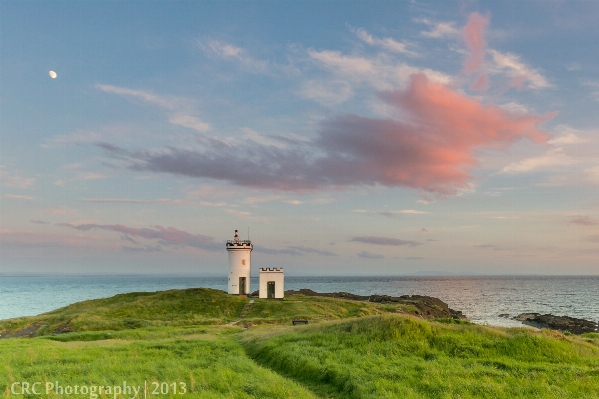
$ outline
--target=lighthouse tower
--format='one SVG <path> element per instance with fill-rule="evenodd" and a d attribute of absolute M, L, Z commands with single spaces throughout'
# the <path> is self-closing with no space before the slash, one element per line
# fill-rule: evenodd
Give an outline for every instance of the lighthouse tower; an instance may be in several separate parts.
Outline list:
<path fill-rule="evenodd" d="M 229 267 L 228 280 L 228 294 L 241 295 L 246 295 L 250 293 L 250 278 L 251 252 L 253 248 L 251 241 L 239 239 L 238 230 L 235 230 L 235 235 L 233 240 L 227 240 L 226 247 L 228 254 Z"/>

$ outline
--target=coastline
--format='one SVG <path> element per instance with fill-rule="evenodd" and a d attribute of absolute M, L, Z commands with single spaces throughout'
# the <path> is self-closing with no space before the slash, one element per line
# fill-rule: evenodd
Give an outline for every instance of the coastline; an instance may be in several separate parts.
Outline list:
<path fill-rule="evenodd" d="M 599 320 L 599 308 L 593 305 L 599 294 L 599 277 L 558 277 L 554 276 L 536 277 L 467 277 L 445 276 L 429 277 L 331 276 L 325 277 L 313 276 L 305 277 L 291 276 L 286 278 L 286 289 L 297 290 L 306 287 L 318 292 L 350 292 L 363 296 L 375 293 L 392 296 L 413 295 L 433 296 L 446 302 L 451 308 L 460 310 L 475 324 L 509 327 L 522 327 L 521 322 L 499 316 L 506 313 L 513 315 L 529 312 L 569 316 L 589 320 Z M 40 314 L 78 301 L 112 296 L 121 293 L 141 291 L 149 292 L 196 287 L 226 289 L 226 280 L 221 277 L 207 277 L 106 276 L 102 277 L 26 277 L 0 278 L 1 292 L 0 319 Z M 252 286 L 257 288 L 257 279 L 252 279 Z"/>

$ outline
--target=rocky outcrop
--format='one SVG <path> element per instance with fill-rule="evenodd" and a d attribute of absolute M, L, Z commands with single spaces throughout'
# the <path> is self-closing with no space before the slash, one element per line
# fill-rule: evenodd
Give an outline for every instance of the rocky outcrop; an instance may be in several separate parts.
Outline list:
<path fill-rule="evenodd" d="M 599 324 L 591 321 L 565 316 L 556 316 L 549 314 L 542 315 L 539 313 L 524 313 L 512 318 L 515 320 L 520 321 L 524 324 L 539 328 L 547 328 L 561 331 L 562 332 L 569 332 L 573 334 L 581 334 L 589 332 L 599 332 Z"/>
<path fill-rule="evenodd" d="M 7 330 L 0 332 L 0 339 L 9 338 L 30 338 L 36 336 L 38 330 L 46 325 L 45 323 L 35 322 L 28 326 L 15 331 L 9 331 Z"/>
<path fill-rule="evenodd" d="M 450 318 L 458 320 L 468 320 L 468 318 L 459 311 L 451 309 L 448 305 L 439 299 L 434 297 L 417 295 L 404 295 L 399 297 L 395 297 L 386 295 L 378 295 L 362 296 L 345 292 L 319 293 L 309 289 L 301 289 L 297 291 L 290 290 L 285 292 L 285 296 L 292 295 L 319 296 L 330 297 L 359 301 L 365 301 L 384 304 L 387 303 L 393 304 L 394 303 L 411 306 L 416 309 L 414 313 L 426 319 L 445 318 Z"/>

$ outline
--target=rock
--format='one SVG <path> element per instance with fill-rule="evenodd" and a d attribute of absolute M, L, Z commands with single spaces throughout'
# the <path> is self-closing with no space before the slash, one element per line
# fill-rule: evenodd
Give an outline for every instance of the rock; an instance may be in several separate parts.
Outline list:
<path fill-rule="evenodd" d="M 46 323 L 39 322 L 35 322 L 30 325 L 26 327 L 19 330 L 10 332 L 8 331 L 3 331 L 0 335 L 0 339 L 11 338 L 30 338 L 36 336 L 38 330 L 42 327 L 46 325 Z"/>
<path fill-rule="evenodd" d="M 522 321 L 524 324 L 539 328 L 547 328 L 557 330 L 563 332 L 569 332 L 573 334 L 581 334 L 589 332 L 599 332 L 599 324 L 591 321 L 565 316 L 558 316 L 547 314 L 542 315 L 538 313 L 524 313 L 514 317 L 514 320 Z"/>
<path fill-rule="evenodd" d="M 540 313 L 523 313 L 519 315 L 514 317 L 513 319 L 519 321 L 526 321 L 534 318 L 540 316 Z"/>
<path fill-rule="evenodd" d="M 503 314 L 499 314 L 499 317 L 508 318 L 509 318 L 510 314 L 506 313 L 501 313 Z"/>

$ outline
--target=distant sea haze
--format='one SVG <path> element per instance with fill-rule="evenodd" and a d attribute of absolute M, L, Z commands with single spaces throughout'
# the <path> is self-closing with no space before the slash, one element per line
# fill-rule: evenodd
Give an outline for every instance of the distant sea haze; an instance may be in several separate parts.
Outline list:
<path fill-rule="evenodd" d="M 563 315 L 595 321 L 599 321 L 599 276 L 462 276 L 342 277 L 294 277 L 286 276 L 285 289 L 297 290 L 301 288 L 308 288 L 318 292 L 349 292 L 361 295 L 384 294 L 393 296 L 408 295 L 426 295 L 436 297 L 444 301 L 452 308 L 461 311 L 475 323 L 502 326 L 523 326 L 520 322 L 498 316 L 506 313 L 512 317 L 524 312 L 550 313 L 556 315 Z M 112 276 L 64 276 L 46 277 L 0 276 L 0 319 L 36 315 L 83 300 L 107 297 L 120 293 L 202 287 L 227 290 L 226 277 Z M 252 292 L 258 288 L 258 279 L 252 279 Z"/>

